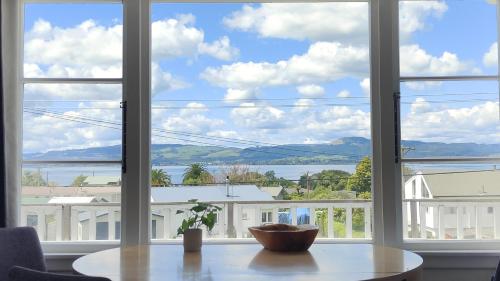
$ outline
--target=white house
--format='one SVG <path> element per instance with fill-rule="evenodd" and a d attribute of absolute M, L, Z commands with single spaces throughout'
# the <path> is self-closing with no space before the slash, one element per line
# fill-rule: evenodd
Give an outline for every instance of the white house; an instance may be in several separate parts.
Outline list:
<path fill-rule="evenodd" d="M 494 208 L 500 205 L 486 199 L 500 199 L 500 170 L 491 170 L 489 171 L 473 171 L 465 172 L 455 171 L 420 171 L 406 181 L 404 185 L 404 197 L 407 201 L 405 211 L 408 224 L 408 231 L 417 231 L 416 225 L 421 237 L 445 238 L 456 238 L 458 234 L 463 238 L 474 238 L 477 234 L 484 238 L 493 238 L 493 228 L 496 220 L 500 220 L 500 216 L 494 217 Z M 422 233 L 424 229 L 426 233 L 424 237 Z"/>

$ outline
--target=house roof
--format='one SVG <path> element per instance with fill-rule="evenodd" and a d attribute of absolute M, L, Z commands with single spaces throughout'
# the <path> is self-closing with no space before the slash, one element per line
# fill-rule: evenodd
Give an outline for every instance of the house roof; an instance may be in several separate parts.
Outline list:
<path fill-rule="evenodd" d="M 97 199 L 94 197 L 53 197 L 47 202 L 50 204 L 83 204 L 88 203 L 97 202 Z"/>
<path fill-rule="evenodd" d="M 232 196 L 228 197 L 226 194 L 226 186 L 222 185 L 217 186 L 194 186 L 172 187 L 155 187 L 151 189 L 152 202 L 186 202 L 191 199 L 197 199 L 204 202 L 220 202 L 243 201 L 270 201 L 274 200 L 271 195 L 261 190 L 256 185 L 231 185 L 229 189 Z"/>
<path fill-rule="evenodd" d="M 483 197 L 500 196 L 500 170 L 493 170 L 489 171 L 465 172 L 432 173 L 418 172 L 423 174 L 424 179 L 433 197 Z"/>
<path fill-rule="evenodd" d="M 120 194 L 121 190 L 121 186 L 100 186 L 98 187 L 23 187 L 21 190 L 23 197 L 34 197 L 45 196 L 49 197 L 70 196 L 77 196 L 84 197 L 97 195 L 112 194 Z"/>
<path fill-rule="evenodd" d="M 265 192 L 269 194 L 273 197 L 275 197 L 279 196 L 283 189 L 283 187 L 279 186 L 277 187 L 261 187 L 260 189 Z"/>
<path fill-rule="evenodd" d="M 84 185 L 104 185 L 117 183 L 121 182 L 121 177 L 119 176 L 89 176 L 83 181 L 84 183 Z"/>

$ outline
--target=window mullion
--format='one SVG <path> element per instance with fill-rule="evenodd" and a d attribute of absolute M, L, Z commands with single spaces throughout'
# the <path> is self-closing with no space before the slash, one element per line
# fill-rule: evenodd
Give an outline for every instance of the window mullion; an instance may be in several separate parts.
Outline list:
<path fill-rule="evenodd" d="M 124 99 L 127 103 L 126 118 L 128 124 L 125 124 L 127 133 L 124 140 L 125 146 L 125 155 L 127 163 L 127 170 L 122 175 L 123 182 L 122 193 L 122 245 L 133 245 L 149 243 L 150 221 L 149 217 L 150 201 L 150 181 L 149 177 L 150 171 L 150 61 L 150 19 L 150 0 L 124 0 L 124 36 L 123 87 Z"/>
<path fill-rule="evenodd" d="M 374 210 L 374 243 L 392 246 L 400 246 L 402 242 L 402 228 L 401 221 L 402 217 L 401 174 L 400 163 L 396 163 L 394 151 L 398 144 L 397 133 L 393 124 L 395 117 L 393 94 L 399 92 L 399 53 L 398 30 L 398 0 L 371 0 L 370 5 L 370 36 L 371 66 L 372 132 L 373 167 L 372 174 Z"/>

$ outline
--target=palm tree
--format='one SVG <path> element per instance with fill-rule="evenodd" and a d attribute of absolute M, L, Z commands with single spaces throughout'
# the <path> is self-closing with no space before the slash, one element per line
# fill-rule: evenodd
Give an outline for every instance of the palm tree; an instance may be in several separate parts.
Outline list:
<path fill-rule="evenodd" d="M 214 178 L 202 163 L 195 163 L 190 165 L 185 169 L 185 171 L 183 175 L 183 181 L 182 183 L 186 185 L 194 185 L 209 184 L 214 182 Z"/>
<path fill-rule="evenodd" d="M 156 187 L 159 186 L 170 186 L 171 184 L 171 179 L 170 175 L 169 175 L 161 169 L 152 169 L 151 174 L 151 184 Z"/>

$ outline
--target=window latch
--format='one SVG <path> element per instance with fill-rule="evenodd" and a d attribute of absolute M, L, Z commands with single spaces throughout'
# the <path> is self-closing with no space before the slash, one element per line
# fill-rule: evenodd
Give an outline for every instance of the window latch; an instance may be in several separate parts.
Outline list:
<path fill-rule="evenodd" d="M 127 141 L 127 112 L 127 103 L 126 101 L 122 101 L 121 103 L 120 101 L 120 107 L 122 110 L 122 156 L 121 163 L 122 161 L 121 169 L 123 175 L 127 172 L 127 157 L 126 153 Z"/>
<path fill-rule="evenodd" d="M 394 138 L 395 144 L 395 163 L 399 163 L 401 159 L 401 151 L 400 124 L 400 92 L 394 92 L 393 95 L 394 120 L 394 134 L 395 140 Z"/>

